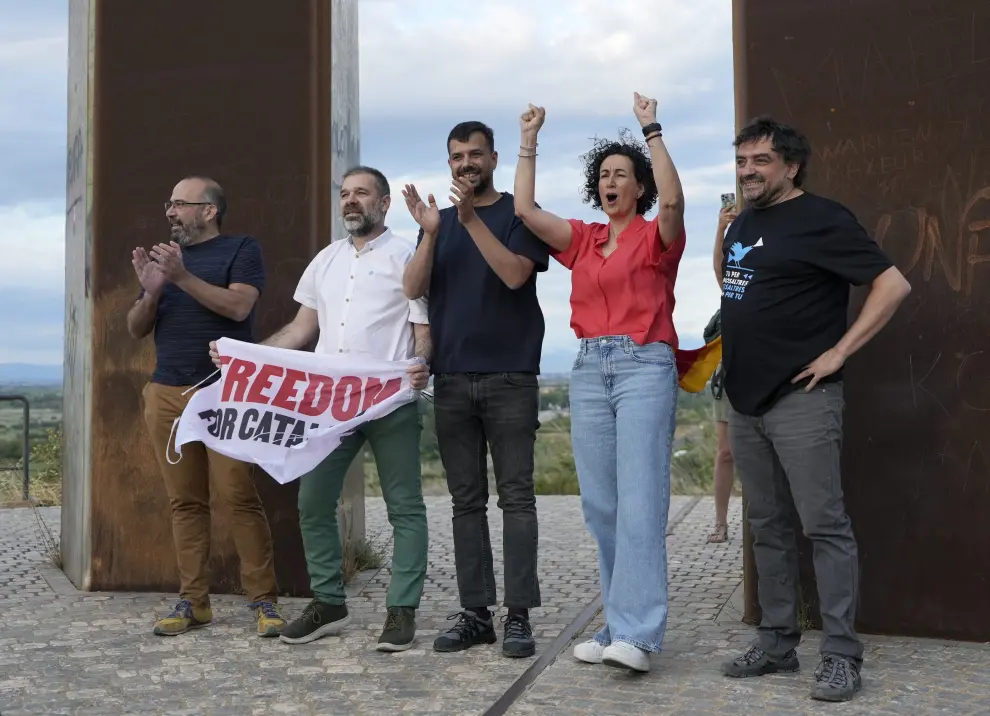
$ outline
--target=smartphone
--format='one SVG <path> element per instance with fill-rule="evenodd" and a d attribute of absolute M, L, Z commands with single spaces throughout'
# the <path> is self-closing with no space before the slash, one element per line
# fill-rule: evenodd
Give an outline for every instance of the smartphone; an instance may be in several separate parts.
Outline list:
<path fill-rule="evenodd" d="M 734 192 L 732 193 L 723 193 L 721 196 L 721 205 L 723 210 L 734 207 L 736 203 L 736 197 Z"/>

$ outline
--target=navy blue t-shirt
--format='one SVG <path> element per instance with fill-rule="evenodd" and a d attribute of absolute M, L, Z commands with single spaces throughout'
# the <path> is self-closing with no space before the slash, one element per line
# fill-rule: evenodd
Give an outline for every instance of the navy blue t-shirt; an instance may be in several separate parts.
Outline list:
<path fill-rule="evenodd" d="M 254 343 L 253 331 L 254 309 L 246 320 L 238 322 L 211 311 L 172 283 L 166 283 L 157 307 L 154 335 L 157 359 L 152 381 L 169 386 L 188 386 L 196 384 L 210 376 L 216 369 L 209 356 L 209 342 L 224 337 Z M 202 243 L 182 248 L 183 264 L 191 274 L 210 284 L 225 288 L 234 283 L 247 284 L 263 291 L 265 276 L 260 245 L 252 236 L 234 237 L 222 235 Z"/>
<path fill-rule="evenodd" d="M 428 297 L 428 309 L 433 347 L 432 373 L 475 373 L 524 372 L 539 374 L 539 370 L 545 326 L 536 291 L 536 272 L 548 270 L 549 248 L 526 228 L 515 214 L 513 196 L 503 191 L 501 198 L 491 205 L 476 208 L 477 215 L 497 239 L 511 251 L 534 261 L 534 272 L 522 287 L 512 290 L 495 274 L 458 218 L 456 206 L 441 210 L 441 223 L 437 238 Z"/>

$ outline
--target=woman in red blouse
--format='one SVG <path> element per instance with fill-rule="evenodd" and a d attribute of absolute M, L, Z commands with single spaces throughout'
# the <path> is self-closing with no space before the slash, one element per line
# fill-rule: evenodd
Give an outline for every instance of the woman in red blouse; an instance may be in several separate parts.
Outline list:
<path fill-rule="evenodd" d="M 598 141 L 585 158 L 585 200 L 604 212 L 606 224 L 564 219 L 535 206 L 535 162 L 538 133 L 545 119 L 544 108 L 531 106 L 521 117 L 522 136 L 514 190 L 516 213 L 533 233 L 550 246 L 556 259 L 572 271 L 571 325 L 581 342 L 570 380 L 572 440 L 586 524 L 598 543 L 601 587 L 607 623 L 594 639 L 576 646 L 573 654 L 578 660 L 647 672 L 651 654 L 661 650 L 667 615 L 667 562 L 665 536 L 669 506 L 670 465 L 679 379 L 674 354 L 678 342 L 672 319 L 677 268 L 685 246 L 683 193 L 678 174 L 663 142 L 656 116 L 656 101 L 636 94 L 633 106 L 648 148 L 624 135 L 617 141 Z M 659 200 L 659 213 L 651 221 L 643 217 Z"/>

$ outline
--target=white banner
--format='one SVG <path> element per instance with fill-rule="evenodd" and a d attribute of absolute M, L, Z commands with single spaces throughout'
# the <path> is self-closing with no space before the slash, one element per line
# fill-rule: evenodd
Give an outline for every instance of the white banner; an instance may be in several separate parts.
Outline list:
<path fill-rule="evenodd" d="M 175 449 L 181 460 L 181 445 L 199 441 L 216 452 L 238 460 L 255 463 L 284 485 L 313 469 L 335 449 L 343 438 L 367 421 L 381 418 L 400 406 L 415 400 L 417 391 L 411 388 L 406 369 L 415 361 L 393 362 L 313 353 L 262 346 L 224 338 L 217 342 L 221 363 L 221 379 L 197 392 L 186 406 L 175 429 Z"/>

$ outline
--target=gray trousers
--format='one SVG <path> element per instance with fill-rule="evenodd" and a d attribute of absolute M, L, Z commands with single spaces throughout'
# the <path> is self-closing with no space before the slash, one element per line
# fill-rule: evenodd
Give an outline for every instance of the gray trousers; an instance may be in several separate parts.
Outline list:
<path fill-rule="evenodd" d="M 820 385 L 808 393 L 801 389 L 782 397 L 764 416 L 752 417 L 729 411 L 729 437 L 734 462 L 748 505 L 747 518 L 752 531 L 762 620 L 758 628 L 758 644 L 773 658 L 779 658 L 798 645 L 801 635 L 798 620 L 798 555 L 792 515 L 795 508 L 805 535 L 811 540 L 823 626 L 821 653 L 849 658 L 858 665 L 862 663 L 863 646 L 855 632 L 854 623 L 858 597 L 858 551 L 850 520 L 844 508 L 840 471 L 843 400 L 842 383 Z"/>

